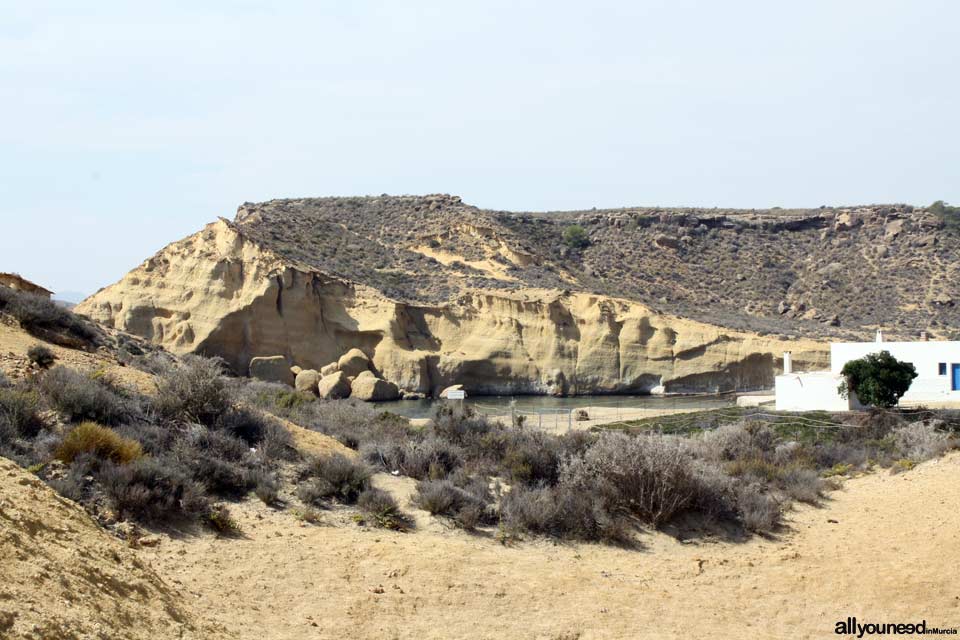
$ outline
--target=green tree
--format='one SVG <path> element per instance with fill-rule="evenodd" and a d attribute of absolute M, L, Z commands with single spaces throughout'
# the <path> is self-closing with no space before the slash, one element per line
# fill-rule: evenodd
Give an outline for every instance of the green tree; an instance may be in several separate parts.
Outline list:
<path fill-rule="evenodd" d="M 895 406 L 910 387 L 912 382 L 918 375 L 913 364 L 897 360 L 887 350 L 845 363 L 841 373 L 845 377 L 838 390 L 843 398 L 847 398 L 850 391 L 854 392 L 861 403 L 865 405 L 886 408 Z"/>
<path fill-rule="evenodd" d="M 563 230 L 563 240 L 570 248 L 583 248 L 589 245 L 590 241 L 584 228 L 578 225 L 570 225 Z"/>
<path fill-rule="evenodd" d="M 943 200 L 937 200 L 926 209 L 941 219 L 948 230 L 955 231 L 960 231 L 960 207 L 947 205 Z"/>

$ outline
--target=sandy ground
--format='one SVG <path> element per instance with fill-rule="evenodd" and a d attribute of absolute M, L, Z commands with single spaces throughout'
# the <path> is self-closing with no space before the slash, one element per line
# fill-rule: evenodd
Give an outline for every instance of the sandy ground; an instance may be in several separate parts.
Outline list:
<path fill-rule="evenodd" d="M 26 375 L 29 369 L 29 361 L 26 354 L 30 347 L 41 343 L 55 353 L 56 359 L 55 363 L 83 371 L 104 370 L 112 379 L 146 393 L 151 393 L 155 391 L 153 379 L 148 373 L 129 367 L 120 365 L 115 356 L 105 351 L 88 352 L 66 348 L 42 341 L 32 336 L 7 318 L 7 322 L 0 321 L 0 369 L 8 376 L 16 379 Z"/>
<path fill-rule="evenodd" d="M 95 523 L 81 507 L 57 495 L 37 478 L 4 458 L 0 458 L 0 638 L 31 640 L 149 640 L 157 638 L 209 640 L 230 638 L 219 627 L 199 620 L 191 609 L 191 603 L 147 567 L 137 553 Z"/>
<path fill-rule="evenodd" d="M 633 420 L 705 411 L 703 408 L 648 408 L 605 406 L 587 406 L 575 408 L 574 413 L 578 410 L 586 411 L 589 419 L 583 420 L 569 419 L 566 414 L 553 414 L 545 413 L 541 416 L 526 414 L 526 425 L 537 427 L 545 431 L 555 433 L 564 433 L 571 429 L 580 430 L 587 430 L 594 426 L 607 425 Z M 509 425 L 512 419 L 509 412 L 499 415 L 483 412 L 487 417 Z"/>
<path fill-rule="evenodd" d="M 303 525 L 288 511 L 273 511 L 251 499 L 233 509 L 243 527 L 244 537 L 230 540 L 210 536 L 166 541 L 140 553 L 166 581 L 191 595 L 196 608 L 209 620 L 223 624 L 243 639 L 270 640 L 309 638 L 468 638 L 565 639 L 624 638 L 829 638 L 837 621 L 856 615 L 861 620 L 905 622 L 926 619 L 930 625 L 960 626 L 960 576 L 955 565 L 960 549 L 960 452 L 894 477 L 883 472 L 847 481 L 822 508 L 801 507 L 788 514 L 788 527 L 773 539 L 753 538 L 745 542 L 682 541 L 662 533 L 645 534 L 639 551 L 592 545 L 556 545 L 540 539 L 505 547 L 493 539 L 452 530 L 417 511 L 418 531 L 404 534 L 361 528 L 340 512 L 325 512 L 326 525 Z M 397 494 L 404 505 L 413 485 L 411 480 L 378 475 L 378 482 Z"/>

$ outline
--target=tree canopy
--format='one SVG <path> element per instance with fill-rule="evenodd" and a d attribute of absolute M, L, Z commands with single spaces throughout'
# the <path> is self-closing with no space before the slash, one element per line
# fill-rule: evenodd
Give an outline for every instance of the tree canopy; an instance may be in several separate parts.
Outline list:
<path fill-rule="evenodd" d="M 572 225 L 565 228 L 563 232 L 563 239 L 566 244 L 572 248 L 584 248 L 590 244 L 589 238 L 584 228 L 578 225 Z"/>
<path fill-rule="evenodd" d="M 886 408 L 896 406 L 903 395 L 907 392 L 917 375 L 914 365 L 910 363 L 899 361 L 887 351 L 881 351 L 846 363 L 840 373 L 845 377 L 839 388 L 839 392 L 844 398 L 848 398 L 850 391 L 854 392 L 861 403 L 865 405 Z"/>

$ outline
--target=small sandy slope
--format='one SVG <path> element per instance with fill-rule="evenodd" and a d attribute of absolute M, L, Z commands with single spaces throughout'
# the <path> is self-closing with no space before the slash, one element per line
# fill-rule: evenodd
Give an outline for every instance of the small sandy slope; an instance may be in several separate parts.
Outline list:
<path fill-rule="evenodd" d="M 158 577 L 145 562 L 119 540 L 105 532 L 77 505 L 60 497 L 35 477 L 4 458 L 0 458 L 0 638 L 43 640 L 99 639 L 144 640 L 159 638 L 216 639 L 229 637 L 216 625 L 200 623 L 178 592 Z"/>
<path fill-rule="evenodd" d="M 434 522 L 409 535 L 365 529 L 340 521 L 336 527 L 300 525 L 289 512 L 272 511 L 251 500 L 233 509 L 246 531 L 244 539 L 165 540 L 158 549 L 143 550 L 168 580 L 183 582 L 205 615 L 236 630 L 240 638 L 271 640 L 309 638 L 830 638 L 836 621 L 853 614 L 864 620 L 908 621 L 923 618 L 938 626 L 960 626 L 960 581 L 955 561 L 960 554 L 960 453 L 894 477 L 882 472 L 849 481 L 823 508 L 802 507 L 789 514 L 789 529 L 775 540 L 753 539 L 747 542 L 682 543 L 664 534 L 645 535 L 643 551 L 628 551 L 593 545 L 560 546 L 538 540 L 507 549 L 492 540 L 447 530 Z M 406 479 L 385 480 L 399 496 L 410 491 Z M 431 522 L 421 511 L 417 522 Z"/>
<path fill-rule="evenodd" d="M 42 344 L 54 352 L 57 364 L 84 371 L 104 370 L 113 380 L 146 393 L 155 392 L 152 375 L 131 367 L 122 366 L 114 355 L 104 350 L 89 352 L 63 347 L 49 343 L 32 336 L 8 317 L 0 316 L 0 371 L 15 379 L 23 377 L 29 367 L 28 350 L 33 345 Z"/>

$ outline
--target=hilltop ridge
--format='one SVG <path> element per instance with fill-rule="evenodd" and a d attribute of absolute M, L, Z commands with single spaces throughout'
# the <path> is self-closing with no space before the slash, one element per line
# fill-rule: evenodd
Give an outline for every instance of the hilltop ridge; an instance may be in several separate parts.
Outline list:
<path fill-rule="evenodd" d="M 767 210 L 646 207 L 545 213 L 484 210 L 464 203 L 454 195 L 287 199 L 240 206 L 235 221 L 242 233 L 288 260 L 375 288 L 401 301 L 442 303 L 471 290 L 569 289 L 635 300 L 660 311 L 737 329 L 787 334 L 838 335 L 881 327 L 911 333 L 955 324 L 960 312 L 954 301 L 960 297 L 956 263 L 960 242 L 933 213 L 904 204 Z M 588 244 L 581 248 L 564 242 L 564 230 L 575 225 L 584 228 Z"/>

